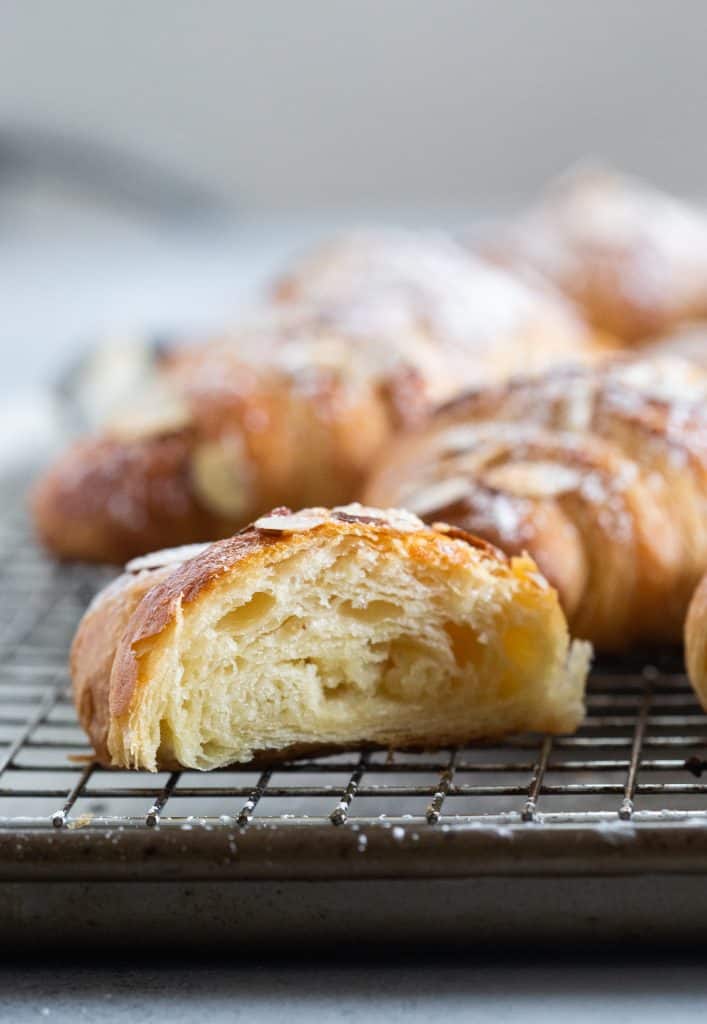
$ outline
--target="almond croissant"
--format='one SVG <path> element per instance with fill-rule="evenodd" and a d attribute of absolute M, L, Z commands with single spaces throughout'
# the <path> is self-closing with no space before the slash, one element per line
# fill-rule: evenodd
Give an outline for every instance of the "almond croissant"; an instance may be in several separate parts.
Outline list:
<path fill-rule="evenodd" d="M 291 317 L 264 317 L 221 339 L 167 354 L 136 404 L 122 416 L 113 416 L 100 433 L 74 443 L 39 480 L 32 495 L 35 524 L 43 543 L 60 557 L 119 563 L 150 550 L 228 536 L 266 508 L 288 501 L 300 505 L 348 500 L 360 492 L 371 463 L 395 432 L 411 425 L 427 412 L 439 382 L 422 362 L 390 347 L 380 350 L 362 339 L 355 346 L 335 325 Z"/>
<path fill-rule="evenodd" d="M 597 168 L 580 167 L 553 183 L 542 200 L 507 227 L 498 228 L 473 241 L 475 247 L 505 266 L 543 277 L 578 304 L 589 323 L 633 345 L 692 319 L 707 316 L 707 218 L 703 211 L 628 176 Z"/>
<path fill-rule="evenodd" d="M 690 594 L 707 566 L 707 372 L 693 364 L 667 357 L 617 364 L 601 369 L 573 368 L 515 380 L 504 386 L 479 390 L 442 408 L 425 432 L 399 442 L 370 479 L 365 498 L 370 504 L 406 506 L 429 522 L 441 519 L 478 534 L 511 554 L 527 550 L 559 591 L 574 634 L 591 639 L 600 650 L 622 649 L 636 642 L 679 642 Z"/>
<path fill-rule="evenodd" d="M 275 282 L 274 297 L 283 306 L 304 304 L 345 322 L 349 330 L 378 338 L 384 347 L 394 338 L 435 352 L 450 375 L 447 398 L 469 388 L 520 372 L 538 372 L 568 361 L 594 362 L 612 352 L 617 345 L 612 337 L 589 327 L 574 305 L 558 292 L 478 257 L 444 233 L 389 230 L 357 230 L 331 239 L 298 260 Z"/>

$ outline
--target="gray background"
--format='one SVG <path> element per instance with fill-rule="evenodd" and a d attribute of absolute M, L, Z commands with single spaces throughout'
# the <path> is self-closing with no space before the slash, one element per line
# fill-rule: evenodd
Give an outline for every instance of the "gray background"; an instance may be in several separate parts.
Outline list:
<path fill-rule="evenodd" d="M 0 379 L 0 438 L 17 433 L 14 411 L 7 426 L 9 398 L 21 391 L 21 422 L 27 423 L 23 392 L 54 380 L 68 361 L 100 335 L 155 331 L 200 331 L 219 326 L 258 294 L 258 283 L 301 245 L 344 224 L 379 221 L 458 226 L 523 202 L 550 176 L 585 156 L 606 160 L 678 192 L 707 197 L 707 75 L 704 71 L 707 5 L 703 0 L 426 0 L 257 0 L 2 0 L 0 17 L 0 346 L 4 371 Z M 70 173 L 59 180 L 32 146 L 47 135 L 71 154 L 76 141 L 108 144 L 120 157 L 137 158 L 192 185 L 219 203 L 216 216 L 159 215 L 149 206 L 95 194 Z M 34 162 L 29 173 L 6 159 L 20 138 Z M 114 165 L 117 182 L 133 184 L 132 174 Z"/>
<path fill-rule="evenodd" d="M 362 0 L 352 3 L 323 0 L 64 0 L 3 0 L 0 39 L 0 120 L 24 121 L 101 136 L 153 156 L 240 201 L 249 209 L 272 210 L 367 202 L 488 203 L 523 194 L 569 162 L 589 151 L 679 189 L 704 193 L 707 5 L 701 0 Z"/>

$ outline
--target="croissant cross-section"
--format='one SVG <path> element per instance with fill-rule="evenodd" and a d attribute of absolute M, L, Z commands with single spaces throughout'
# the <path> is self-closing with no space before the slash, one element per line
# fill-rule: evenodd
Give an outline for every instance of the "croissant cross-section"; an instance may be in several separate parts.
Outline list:
<path fill-rule="evenodd" d="M 583 694 L 590 649 L 586 643 L 571 642 L 557 596 L 529 558 L 508 559 L 486 543 L 441 524 L 428 528 L 411 513 L 352 506 L 331 510 L 275 511 L 231 539 L 215 543 L 180 564 L 172 551 L 163 563 L 123 576 L 97 598 L 80 625 L 71 655 L 78 714 L 104 764 L 151 769 L 180 766 L 201 769 L 342 748 L 374 746 L 430 747 L 498 737 L 517 731 L 574 731 L 583 717 Z"/>

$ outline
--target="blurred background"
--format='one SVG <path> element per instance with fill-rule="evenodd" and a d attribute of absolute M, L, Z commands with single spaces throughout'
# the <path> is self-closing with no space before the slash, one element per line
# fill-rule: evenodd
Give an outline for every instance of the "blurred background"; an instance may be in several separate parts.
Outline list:
<path fill-rule="evenodd" d="M 535 193 L 546 179 L 588 154 L 695 198 L 705 196 L 707 80 L 704 70 L 707 6 L 703 0 L 538 0 L 508 4 L 490 0 L 439 0 L 434 4 L 397 0 L 246 2 L 242 0 L 66 0 L 3 0 L 0 39 L 0 341 L 5 361 L 0 387 L 6 398 L 48 381 L 97 333 L 197 329 L 219 323 L 252 297 L 264 275 L 297 248 L 335 227 L 363 221 L 458 225 L 511 208 Z"/>

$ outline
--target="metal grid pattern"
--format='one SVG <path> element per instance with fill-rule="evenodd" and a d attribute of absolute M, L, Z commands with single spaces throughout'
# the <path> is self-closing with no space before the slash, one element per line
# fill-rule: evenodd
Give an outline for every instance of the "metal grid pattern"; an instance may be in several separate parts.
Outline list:
<path fill-rule="evenodd" d="M 68 688 L 67 651 L 76 624 L 93 592 L 113 575 L 107 570 L 54 566 L 28 538 L 22 488 L 11 482 L 0 488 L 4 511 L 0 528 L 0 829 L 47 830 L 138 828 L 248 827 L 252 822 L 284 827 L 386 824 L 424 829 L 478 823 L 544 826 L 614 821 L 698 821 L 707 818 L 707 719 L 694 698 L 676 654 L 653 655 L 651 666 L 636 658 L 604 664 L 593 671 L 586 722 L 575 736 L 558 738 L 518 737 L 503 744 L 416 754 L 382 751 L 297 761 L 262 772 L 235 768 L 204 774 L 189 771 L 157 774 L 103 770 L 94 764 L 85 738 L 76 721 Z"/>

